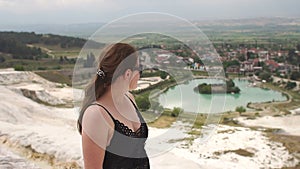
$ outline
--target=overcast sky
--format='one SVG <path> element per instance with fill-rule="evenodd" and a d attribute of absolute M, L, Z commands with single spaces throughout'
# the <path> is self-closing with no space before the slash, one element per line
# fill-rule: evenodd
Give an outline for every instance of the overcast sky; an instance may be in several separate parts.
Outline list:
<path fill-rule="evenodd" d="M 107 22 L 120 17 L 139 12 L 161 12 L 168 13 L 191 20 L 231 19 L 240 18 L 269 17 L 300 17 L 300 0 L 0 0 L 0 24 L 43 24 L 45 23 L 54 24 L 52 23 L 61 24 L 88 23 Z"/>

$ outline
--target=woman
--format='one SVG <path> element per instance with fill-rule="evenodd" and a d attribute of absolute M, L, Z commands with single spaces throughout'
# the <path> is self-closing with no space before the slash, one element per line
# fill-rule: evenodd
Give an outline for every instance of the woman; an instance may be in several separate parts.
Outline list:
<path fill-rule="evenodd" d="M 78 121 L 78 127 L 79 131 L 82 136 L 82 145 L 85 169 L 150 169 L 148 157 L 144 148 L 146 140 L 148 136 L 148 128 L 143 118 L 138 110 L 133 96 L 128 92 L 137 87 L 137 82 L 140 77 L 141 68 L 139 65 L 139 60 L 135 49 L 130 45 L 122 43 L 117 43 L 107 48 L 103 53 L 102 59 L 99 64 L 98 69 L 92 82 L 86 87 L 85 94 Z"/>

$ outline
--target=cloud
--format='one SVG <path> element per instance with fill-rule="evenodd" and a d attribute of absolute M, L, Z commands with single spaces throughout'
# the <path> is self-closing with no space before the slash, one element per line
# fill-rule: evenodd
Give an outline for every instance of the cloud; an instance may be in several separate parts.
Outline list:
<path fill-rule="evenodd" d="M 111 10 L 118 9 L 119 8 L 117 4 L 112 1 L 98 0 L 0 0 L 0 10 L 4 10 L 11 13 L 21 14 L 32 13 L 38 13 L 44 11 L 44 12 L 51 11 L 67 10 L 69 11 L 74 10 L 74 11 L 82 9 L 90 8 L 92 10 L 96 9 L 98 7 L 99 10 Z"/>
<path fill-rule="evenodd" d="M 0 24 L 17 24 L 21 23 L 23 24 L 27 23 L 31 24 L 50 23 L 61 23 L 65 24 L 76 23 L 99 22 L 107 21 L 113 19 L 114 14 L 123 9 L 124 7 L 114 1 L 104 0 L 0 0 Z"/>
<path fill-rule="evenodd" d="M 0 8 L 13 6 L 14 2 L 15 4 L 14 0 L 0 0 Z"/>
<path fill-rule="evenodd" d="M 220 19 L 233 18 L 282 16 L 291 16 L 300 17 L 300 13 L 298 8 L 300 5 L 300 0 L 287 0 L 283 1 L 267 0 L 0 0 L 0 23 L 4 23 L 9 21 L 13 22 L 54 23 L 82 23 L 91 22 L 108 21 L 130 14 L 141 12 L 161 12 L 168 13 L 192 20 L 203 19 Z"/>

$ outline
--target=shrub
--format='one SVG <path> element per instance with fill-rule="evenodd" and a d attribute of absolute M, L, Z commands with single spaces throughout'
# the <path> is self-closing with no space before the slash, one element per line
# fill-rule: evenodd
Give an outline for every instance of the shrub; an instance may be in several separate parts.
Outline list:
<path fill-rule="evenodd" d="M 296 87 L 297 86 L 296 82 L 292 82 L 288 81 L 285 87 L 287 89 L 292 89 Z"/>
<path fill-rule="evenodd" d="M 39 67 L 36 69 L 41 70 L 46 70 L 48 68 L 46 67 Z"/>
<path fill-rule="evenodd" d="M 56 65 L 58 66 L 54 66 L 53 69 L 58 70 L 62 68 L 60 65 Z"/>
<path fill-rule="evenodd" d="M 166 72 L 162 71 L 160 73 L 160 77 L 161 79 L 165 79 L 166 78 L 168 74 Z"/>
<path fill-rule="evenodd" d="M 293 72 L 292 72 L 290 77 L 292 81 L 293 80 L 300 80 L 300 72 L 295 71 Z"/>
<path fill-rule="evenodd" d="M 24 71 L 24 67 L 21 65 L 15 65 L 14 68 L 15 71 Z"/>
<path fill-rule="evenodd" d="M 236 107 L 235 111 L 239 112 L 240 115 L 242 112 L 246 112 L 246 110 L 243 106 L 240 106 Z"/>
<path fill-rule="evenodd" d="M 204 94 L 211 94 L 211 85 L 206 83 L 203 83 L 194 88 L 194 91 L 197 92 Z"/>
<path fill-rule="evenodd" d="M 236 86 L 235 85 L 235 84 L 231 79 L 226 81 L 226 89 L 224 86 L 216 84 L 214 86 L 218 87 L 214 89 L 213 92 L 216 93 L 239 93 L 240 91 L 240 89 Z M 196 93 L 207 94 L 211 94 L 212 92 L 212 86 L 211 84 L 203 83 L 201 84 L 199 84 L 196 88 L 195 86 L 194 90 Z"/>
<path fill-rule="evenodd" d="M 271 74 L 268 72 L 262 72 L 260 73 L 259 74 L 259 78 L 263 80 L 266 80 L 268 82 L 272 81 Z"/>
<path fill-rule="evenodd" d="M 174 117 L 178 117 L 179 113 L 183 112 L 183 109 L 178 107 L 174 107 L 171 113 L 171 116 Z"/>
<path fill-rule="evenodd" d="M 5 62 L 5 58 L 2 56 L 0 56 L 0 63 L 1 63 Z"/>
<path fill-rule="evenodd" d="M 148 110 L 150 107 L 150 102 L 148 98 L 149 95 L 147 94 L 143 94 L 145 95 L 140 95 L 135 98 L 137 105 L 142 111 Z"/>

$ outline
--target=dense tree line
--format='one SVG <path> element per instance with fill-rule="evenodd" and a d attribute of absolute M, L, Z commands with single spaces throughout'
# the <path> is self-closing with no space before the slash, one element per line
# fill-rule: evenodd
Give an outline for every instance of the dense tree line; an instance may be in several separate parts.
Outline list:
<path fill-rule="evenodd" d="M 30 44 L 39 43 L 47 45 L 59 45 L 63 48 L 79 47 L 80 49 L 84 45 L 86 41 L 85 39 L 70 37 L 57 35 L 49 34 L 35 34 L 34 32 L 28 33 L 30 32 L 0 32 L 0 39 L 3 40 L 13 40 L 19 42 L 23 44 Z"/>
<path fill-rule="evenodd" d="M 33 47 L 29 47 L 19 41 L 18 41 L 14 39 L 1 39 L 0 37 L 0 52 L 12 54 L 13 58 L 18 59 L 36 59 L 42 56 L 48 56 L 45 54 L 43 54 L 40 48 Z"/>
<path fill-rule="evenodd" d="M 46 38 L 45 36 L 41 38 L 42 43 L 46 44 L 47 45 L 57 45 L 59 44 L 61 48 L 68 48 L 77 47 L 82 48 L 86 41 L 86 40 L 78 38 L 62 36 L 49 34 Z"/>
<path fill-rule="evenodd" d="M 212 92 L 213 91 L 213 93 L 240 93 L 240 89 L 236 86 L 232 79 L 228 79 L 230 80 L 226 80 L 226 86 L 225 86 L 221 84 L 210 84 L 204 83 L 200 84 L 194 88 L 194 90 L 196 93 L 207 94 L 212 94 Z M 212 89 L 212 87 L 217 87 L 213 90 Z"/>
<path fill-rule="evenodd" d="M 240 64 L 238 60 L 231 60 L 229 61 L 224 61 L 223 64 L 225 71 L 228 67 L 233 66 L 240 66 Z"/>
<path fill-rule="evenodd" d="M 41 34 L 36 34 L 33 32 L 0 32 L 0 52 L 5 53 L 12 54 L 13 58 L 18 59 L 37 59 L 43 57 L 48 57 L 48 55 L 42 52 L 41 48 L 31 47 L 27 45 L 34 44 L 57 45 L 58 45 L 62 48 L 68 48 L 77 47 L 81 48 L 85 44 L 86 40 L 78 38 L 62 36 L 49 34 L 45 35 Z"/>

